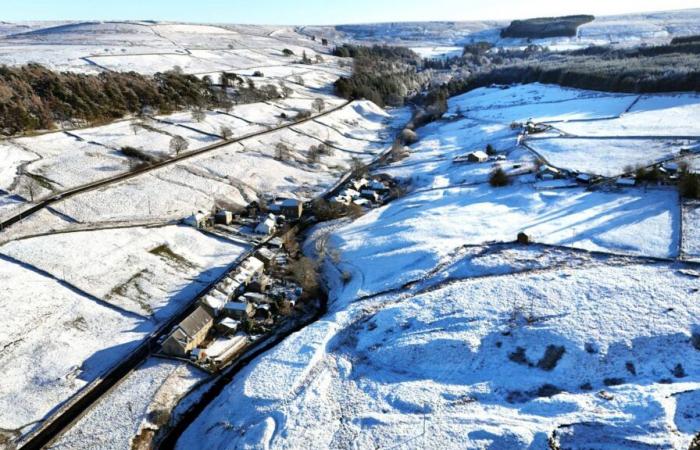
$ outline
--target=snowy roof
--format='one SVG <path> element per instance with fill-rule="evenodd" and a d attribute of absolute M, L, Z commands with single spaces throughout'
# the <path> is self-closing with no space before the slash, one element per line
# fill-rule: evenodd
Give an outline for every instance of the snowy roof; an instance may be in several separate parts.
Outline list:
<path fill-rule="evenodd" d="M 294 207 L 299 205 L 300 203 L 301 205 L 301 201 L 297 199 L 285 199 L 279 204 L 282 206 L 289 206 Z"/>
<path fill-rule="evenodd" d="M 224 305 L 224 309 L 228 311 L 246 312 L 247 310 L 247 305 L 246 303 L 238 302 L 229 302 Z"/>
<path fill-rule="evenodd" d="M 636 182 L 636 180 L 632 178 L 619 178 L 616 180 L 616 184 L 622 186 L 634 186 Z"/>
<path fill-rule="evenodd" d="M 480 159 L 487 159 L 488 157 L 488 156 L 484 151 L 478 150 L 479 151 L 475 151 L 468 154 L 471 155 L 472 155 Z"/>
<path fill-rule="evenodd" d="M 191 337 L 198 333 L 213 321 L 213 317 L 205 308 L 197 307 L 197 308 L 179 324 L 179 328 L 186 334 Z"/>
<path fill-rule="evenodd" d="M 220 325 L 233 330 L 237 329 L 240 325 L 240 321 L 234 319 L 229 317 L 226 317 L 219 322 L 219 326 Z"/>

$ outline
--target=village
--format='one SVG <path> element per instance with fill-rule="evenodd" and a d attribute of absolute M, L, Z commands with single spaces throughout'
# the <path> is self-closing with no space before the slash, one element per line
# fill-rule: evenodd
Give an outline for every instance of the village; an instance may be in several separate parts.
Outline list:
<path fill-rule="evenodd" d="M 304 289 L 303 283 L 290 267 L 301 257 L 296 241 L 303 230 L 320 221 L 357 213 L 358 209 L 367 210 L 381 205 L 390 199 L 390 190 L 397 183 L 388 176 L 378 175 L 373 177 L 358 176 L 341 183 L 323 198 L 307 203 L 291 198 L 266 198 L 249 203 L 245 209 L 237 212 L 220 208 L 210 213 L 199 211 L 186 218 L 182 222 L 203 232 L 231 239 L 243 240 L 254 243 L 254 247 L 236 266 L 226 273 L 209 289 L 198 297 L 193 310 L 162 339 L 158 356 L 186 361 L 210 373 L 218 372 L 230 364 L 253 344 L 287 320 L 302 316 L 318 306 L 313 293 Z M 333 210 L 333 217 L 325 214 L 327 210 Z"/>

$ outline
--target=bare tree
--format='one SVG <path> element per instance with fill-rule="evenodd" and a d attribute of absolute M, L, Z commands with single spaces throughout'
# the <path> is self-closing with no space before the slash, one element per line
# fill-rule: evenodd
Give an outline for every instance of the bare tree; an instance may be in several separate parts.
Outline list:
<path fill-rule="evenodd" d="M 288 97 L 292 95 L 293 94 L 293 90 L 286 85 L 286 84 L 282 82 L 280 85 L 281 92 L 284 97 Z"/>
<path fill-rule="evenodd" d="M 275 147 L 275 159 L 282 161 L 286 160 L 290 157 L 291 151 L 287 144 L 286 144 L 282 142 L 278 142 Z"/>
<path fill-rule="evenodd" d="M 36 179 L 32 177 L 27 177 L 26 187 L 27 193 L 29 197 L 31 202 L 34 202 L 35 197 L 38 193 L 40 189 L 40 186 Z"/>
<path fill-rule="evenodd" d="M 351 160 L 350 166 L 350 170 L 351 170 L 354 177 L 363 177 L 367 175 L 368 171 L 367 167 L 360 158 L 353 156 Z"/>
<path fill-rule="evenodd" d="M 221 126 L 220 131 L 220 135 L 221 135 L 223 139 L 228 140 L 232 138 L 233 136 L 233 132 L 230 127 L 226 126 Z"/>
<path fill-rule="evenodd" d="M 175 152 L 176 156 L 182 151 L 187 150 L 189 144 L 182 136 L 176 135 L 170 141 L 170 150 Z"/>
<path fill-rule="evenodd" d="M 197 122 L 202 122 L 204 121 L 206 117 L 205 113 L 203 109 L 199 107 L 195 107 L 192 111 L 191 115 L 193 120 Z"/>
<path fill-rule="evenodd" d="M 320 160 L 321 150 L 318 148 L 324 144 L 319 144 L 319 146 L 313 145 L 309 149 L 307 158 L 310 163 L 315 163 L 319 161 Z"/>
<path fill-rule="evenodd" d="M 316 110 L 319 114 L 320 113 L 325 109 L 325 101 L 321 98 L 316 98 L 312 103 L 312 108 Z"/>
<path fill-rule="evenodd" d="M 142 127 L 143 125 L 141 121 L 133 121 L 130 123 L 130 127 L 135 136 L 136 135 L 137 135 L 139 131 Z"/>

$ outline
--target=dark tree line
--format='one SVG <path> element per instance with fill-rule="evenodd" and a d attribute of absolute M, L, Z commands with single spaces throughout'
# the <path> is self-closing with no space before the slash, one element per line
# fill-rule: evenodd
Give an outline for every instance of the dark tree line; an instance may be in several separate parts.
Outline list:
<path fill-rule="evenodd" d="M 130 113 L 138 113 L 147 108 L 152 108 L 163 114 L 179 109 L 212 105 L 221 101 L 221 95 L 207 81 L 175 71 L 155 74 L 151 77 L 133 73 L 105 73 L 90 75 L 65 72 L 54 72 L 35 63 L 19 67 L 0 66 L 0 133 L 10 135 L 32 130 L 52 128 L 57 122 L 76 121 L 99 123 L 114 120 Z"/>
<path fill-rule="evenodd" d="M 533 39 L 564 36 L 576 36 L 578 27 L 586 23 L 592 22 L 595 18 L 593 15 L 573 15 L 573 16 L 538 18 L 522 20 L 515 20 L 506 28 L 501 31 L 501 37 L 508 38 L 526 38 Z"/>
<path fill-rule="evenodd" d="M 414 52 L 409 49 L 402 47 L 379 46 L 367 47 L 350 45 L 346 44 L 335 49 L 333 53 L 337 56 L 354 57 L 354 67 L 353 74 L 349 77 L 342 77 L 335 82 L 335 90 L 338 95 L 347 99 L 358 99 L 365 98 L 381 106 L 399 106 L 403 104 L 405 98 L 419 91 L 429 78 L 424 74 L 418 73 L 416 68 L 420 59 Z"/>
<path fill-rule="evenodd" d="M 470 76 L 451 80 L 446 86 L 450 96 L 466 92 L 472 89 L 493 84 L 504 84 L 542 82 L 577 88 L 614 92 L 644 93 L 682 91 L 700 91 L 700 44 L 689 42 L 675 44 L 627 49 L 615 49 L 607 47 L 595 47 L 569 52 L 551 53 L 544 49 L 520 55 L 504 52 L 492 52 L 485 56 L 486 62 L 479 66 L 469 65 Z"/>

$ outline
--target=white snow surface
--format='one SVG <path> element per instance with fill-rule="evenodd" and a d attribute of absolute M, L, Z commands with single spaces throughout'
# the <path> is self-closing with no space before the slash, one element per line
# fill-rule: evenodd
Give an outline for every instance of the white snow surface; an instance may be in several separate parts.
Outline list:
<path fill-rule="evenodd" d="M 686 449 L 700 427 L 700 418 L 691 406 L 700 396 L 700 351 L 695 347 L 700 331 L 700 273 L 695 265 L 674 261 L 681 245 L 681 216 L 677 191 L 670 188 L 583 189 L 563 180 L 547 184 L 520 170 L 533 167 L 526 149 L 514 146 L 516 132 L 509 129 L 509 121 L 529 115 L 548 118 L 619 116 L 636 98 L 532 85 L 507 89 L 491 88 L 466 94 L 450 101 L 451 112 L 458 106 L 466 117 L 437 122 L 417 130 L 420 139 L 408 158 L 379 169 L 410 183 L 408 194 L 351 222 L 344 220 L 316 227 L 305 246 L 307 253 L 315 254 L 320 241 L 328 248 L 322 271 L 329 290 L 328 314 L 290 337 L 246 367 L 180 438 L 178 449 L 194 448 L 204 440 L 214 449 L 253 448 L 474 448 L 547 449 L 551 438 L 564 448 L 643 448 Z M 506 160 L 472 164 L 453 164 L 451 159 L 490 142 Z M 628 149 L 614 164 L 652 160 L 677 153 L 654 141 L 648 154 L 640 155 Z M 513 177 L 510 187 L 493 188 L 484 181 L 495 165 L 502 165 Z M 685 208 L 684 250 L 695 252 L 695 209 Z M 602 138 L 597 161 L 615 153 L 615 143 Z M 520 230 L 540 245 L 521 246 L 512 242 Z"/>

